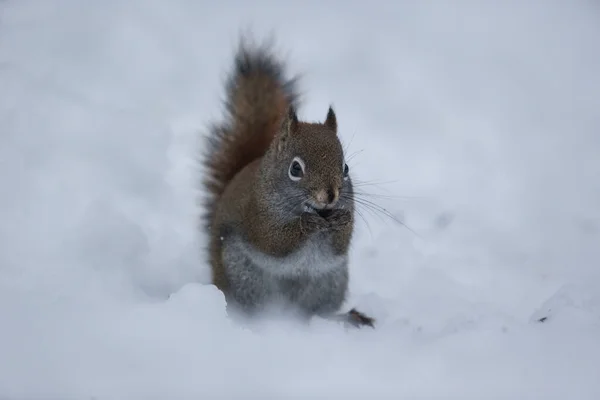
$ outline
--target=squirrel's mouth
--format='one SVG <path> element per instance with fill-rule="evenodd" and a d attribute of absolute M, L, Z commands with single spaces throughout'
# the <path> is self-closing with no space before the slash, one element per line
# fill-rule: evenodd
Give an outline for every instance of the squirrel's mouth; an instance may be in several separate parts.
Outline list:
<path fill-rule="evenodd" d="M 332 208 L 325 208 L 317 207 L 312 204 L 309 202 L 305 204 L 305 209 L 307 212 L 311 212 L 316 214 L 322 217 L 323 218 L 327 218 L 330 216 L 334 209 Z"/>
<path fill-rule="evenodd" d="M 334 211 L 331 209 L 315 209 L 315 212 L 320 216 L 323 218 L 328 218 L 331 214 Z"/>

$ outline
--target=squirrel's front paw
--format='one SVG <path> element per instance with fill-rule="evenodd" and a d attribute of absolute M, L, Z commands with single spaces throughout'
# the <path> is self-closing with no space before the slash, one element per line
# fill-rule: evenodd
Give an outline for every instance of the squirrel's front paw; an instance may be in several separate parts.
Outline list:
<path fill-rule="evenodd" d="M 330 224 L 332 228 L 337 230 L 346 228 L 350 224 L 351 224 L 353 219 L 351 212 L 345 209 L 334 209 L 331 213 L 327 218 L 327 220 Z"/>
<path fill-rule="evenodd" d="M 309 213 L 303 213 L 301 216 L 301 227 L 304 233 L 311 233 L 323 230 L 329 228 L 330 224 L 327 220 L 317 214 Z"/>

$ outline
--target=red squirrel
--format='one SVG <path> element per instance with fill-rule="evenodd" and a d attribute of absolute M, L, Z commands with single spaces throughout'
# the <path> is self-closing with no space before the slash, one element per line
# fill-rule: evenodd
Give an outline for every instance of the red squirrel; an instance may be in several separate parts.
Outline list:
<path fill-rule="evenodd" d="M 354 326 L 374 326 L 374 319 L 354 309 L 344 313 L 338 312 L 346 299 L 348 288 L 348 254 L 354 228 L 355 207 L 352 181 L 342 145 L 338 137 L 338 126 L 336 114 L 330 105 L 323 122 L 298 121 L 298 78 L 287 78 L 284 62 L 275 55 L 270 47 L 252 45 L 242 38 L 226 86 L 225 118 L 210 127 L 207 147 L 202 160 L 206 173 L 203 185 L 208 195 L 204 204 L 203 226 L 209 236 L 209 259 L 213 284 L 224 293 L 228 306 L 249 316 L 256 315 L 274 305 L 292 310 L 307 318 L 315 316 L 346 322 Z"/>

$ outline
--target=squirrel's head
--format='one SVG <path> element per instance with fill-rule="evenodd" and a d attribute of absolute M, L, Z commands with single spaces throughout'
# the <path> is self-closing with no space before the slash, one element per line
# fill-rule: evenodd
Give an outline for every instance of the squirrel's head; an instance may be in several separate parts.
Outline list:
<path fill-rule="evenodd" d="M 295 213 L 307 212 L 315 212 L 324 216 L 333 209 L 340 208 L 353 209 L 352 199 L 353 195 L 348 166 L 345 161 L 343 148 L 337 134 L 337 120 L 334 110 L 329 107 L 324 123 L 311 123 L 298 121 L 295 109 L 290 107 L 270 150 L 270 155 L 276 159 L 276 163 L 271 163 L 272 168 L 269 175 L 273 178 L 270 182 L 276 182 L 277 202 L 284 202 L 284 207 Z"/>

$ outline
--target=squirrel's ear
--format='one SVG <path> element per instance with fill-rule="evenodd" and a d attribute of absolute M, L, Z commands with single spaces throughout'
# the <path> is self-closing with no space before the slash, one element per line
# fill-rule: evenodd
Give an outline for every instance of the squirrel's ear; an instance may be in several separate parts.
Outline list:
<path fill-rule="evenodd" d="M 326 126 L 332 130 L 337 133 L 337 119 L 334 111 L 331 105 L 328 110 L 327 116 L 325 121 L 324 124 Z"/>
<path fill-rule="evenodd" d="M 283 129 L 285 133 L 290 134 L 294 133 L 297 131 L 298 127 L 298 120 L 296 111 L 294 106 L 290 105 L 287 111 L 286 117 L 284 121 L 284 124 Z"/>
<path fill-rule="evenodd" d="M 278 143 L 277 147 L 278 151 L 281 151 L 290 135 L 294 134 L 298 129 L 298 120 L 295 108 L 291 105 L 290 105 L 282 122 L 280 133 L 276 139 Z"/>

